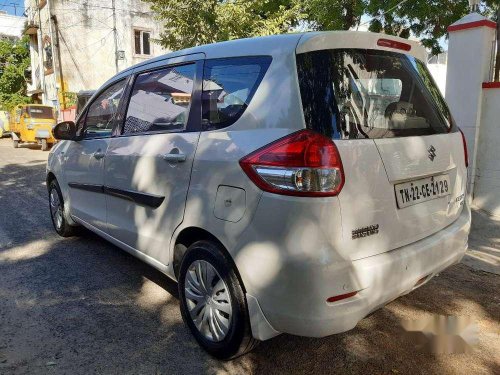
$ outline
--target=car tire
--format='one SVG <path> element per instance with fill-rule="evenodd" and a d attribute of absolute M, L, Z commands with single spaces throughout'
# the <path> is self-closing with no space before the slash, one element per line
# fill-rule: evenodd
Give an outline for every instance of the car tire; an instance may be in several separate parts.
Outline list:
<path fill-rule="evenodd" d="M 62 194 L 59 185 L 55 179 L 50 182 L 48 192 L 49 190 L 49 207 L 51 219 L 53 224 L 54 228 L 59 235 L 63 237 L 75 236 L 77 228 L 76 226 L 69 225 L 64 215 L 64 202 Z"/>
<path fill-rule="evenodd" d="M 48 149 L 48 144 L 47 139 L 41 139 L 41 150 L 43 151 L 47 151 Z"/>
<path fill-rule="evenodd" d="M 18 147 L 19 149 L 19 141 L 17 140 L 13 140 L 13 147 L 17 149 Z"/>
<path fill-rule="evenodd" d="M 213 356 L 220 359 L 227 360 L 237 357 L 252 350 L 260 342 L 252 337 L 248 310 L 244 290 L 231 260 L 225 254 L 221 246 L 212 241 L 197 241 L 188 248 L 181 262 L 178 281 L 181 314 L 185 323 L 189 328 L 200 346 Z"/>

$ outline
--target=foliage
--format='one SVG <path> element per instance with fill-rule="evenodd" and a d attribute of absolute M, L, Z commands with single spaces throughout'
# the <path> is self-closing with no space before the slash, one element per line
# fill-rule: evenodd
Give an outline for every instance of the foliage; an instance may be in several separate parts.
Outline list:
<path fill-rule="evenodd" d="M 468 0 L 411 0 L 402 2 L 401 0 L 370 0 L 365 11 L 372 19 L 369 29 L 375 32 L 383 32 L 388 34 L 406 37 L 413 35 L 419 38 L 422 42 L 424 46 L 431 50 L 432 54 L 436 54 L 442 52 L 439 42 L 439 39 L 447 35 L 447 27 L 470 12 Z M 493 16 L 493 12 L 498 6 L 500 0 L 490 0 L 482 2 L 480 9 L 482 13 L 488 16 Z M 392 11 L 384 13 L 388 9 Z"/>
<path fill-rule="evenodd" d="M 9 110 L 17 104 L 29 103 L 31 99 L 26 96 L 26 88 L 25 71 L 30 65 L 30 56 L 27 36 L 23 39 L 16 41 L 5 39 L 0 41 L 0 109 Z"/>
<path fill-rule="evenodd" d="M 77 105 L 78 97 L 77 98 L 77 93 L 73 92 L 63 92 L 62 94 L 64 98 L 66 108 L 69 108 Z"/>
<path fill-rule="evenodd" d="M 152 9 L 165 24 L 165 29 L 159 41 L 163 46 L 175 50 L 203 44 L 239 38 L 274 34 L 300 30 L 347 30 L 363 23 L 362 16 L 371 31 L 382 32 L 407 38 L 411 35 L 421 38 L 425 46 L 435 53 L 441 52 L 439 39 L 445 36 L 449 25 L 469 12 L 468 0 L 246 0 L 142 0 L 151 4 Z M 499 4 L 500 0 L 484 0 L 481 6 L 481 12 L 491 17 Z"/>
<path fill-rule="evenodd" d="M 302 0 L 301 3 L 306 15 L 306 21 L 308 21 L 312 28 L 316 30 L 347 30 L 359 24 L 369 2 L 369 0 Z"/>
<path fill-rule="evenodd" d="M 153 11 L 157 13 L 157 17 L 165 22 L 165 29 L 161 36 L 161 44 L 172 49 L 180 49 L 198 45 L 233 39 L 262 35 L 267 35 L 287 32 L 295 25 L 301 17 L 299 3 L 287 0 L 254 0 L 250 1 L 234 0 L 221 1 L 217 0 L 143 0 L 150 3 Z"/>

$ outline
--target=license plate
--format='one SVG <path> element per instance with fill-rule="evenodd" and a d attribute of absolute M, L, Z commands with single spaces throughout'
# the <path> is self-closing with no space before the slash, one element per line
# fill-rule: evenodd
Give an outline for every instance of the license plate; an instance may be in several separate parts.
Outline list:
<path fill-rule="evenodd" d="M 440 176 L 435 176 L 412 181 L 395 185 L 395 191 L 398 207 L 403 208 L 420 203 L 428 201 L 451 194 L 449 175 L 438 175 Z"/>

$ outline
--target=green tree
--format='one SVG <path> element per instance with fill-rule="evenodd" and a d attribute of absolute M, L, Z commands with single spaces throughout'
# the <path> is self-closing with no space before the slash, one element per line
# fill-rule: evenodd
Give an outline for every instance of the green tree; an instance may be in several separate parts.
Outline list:
<path fill-rule="evenodd" d="M 28 40 L 26 37 L 20 40 L 14 41 L 4 39 L 0 41 L 0 109 L 9 110 L 17 104 L 29 103 L 30 99 L 26 95 L 26 86 L 25 71 L 30 65 L 30 57 Z"/>
<path fill-rule="evenodd" d="M 267 35 L 287 32 L 302 19 L 299 2 L 287 0 L 253 0 L 249 1 L 235 0 L 143 0 L 151 4 L 151 8 L 157 14 L 157 18 L 164 22 L 165 29 L 160 38 L 160 43 L 164 46 L 174 50 L 226 40 L 262 35 Z"/>
<path fill-rule="evenodd" d="M 300 3 L 306 17 L 306 19 L 312 30 L 347 30 L 359 24 L 361 18 L 365 13 L 369 0 L 301 0 Z"/>
<path fill-rule="evenodd" d="M 153 10 L 165 25 L 165 30 L 161 35 L 159 42 L 164 46 L 173 50 L 214 42 L 246 37 L 275 34 L 299 30 L 347 30 L 362 24 L 362 18 L 372 31 L 407 37 L 414 35 L 422 39 L 424 45 L 436 53 L 441 52 L 439 40 L 446 35 L 448 26 L 469 12 L 468 0 L 143 0 L 151 4 Z M 499 4 L 500 0 L 484 0 L 481 6 L 481 12 L 492 17 Z"/>
<path fill-rule="evenodd" d="M 447 35 L 447 27 L 470 12 L 468 0 L 370 0 L 366 8 L 367 15 L 371 17 L 370 27 L 370 31 L 379 32 L 405 37 L 412 35 L 419 37 L 424 46 L 431 50 L 434 55 L 443 51 L 438 40 Z M 480 12 L 487 16 L 492 17 L 499 5 L 500 0 L 481 1 Z"/>

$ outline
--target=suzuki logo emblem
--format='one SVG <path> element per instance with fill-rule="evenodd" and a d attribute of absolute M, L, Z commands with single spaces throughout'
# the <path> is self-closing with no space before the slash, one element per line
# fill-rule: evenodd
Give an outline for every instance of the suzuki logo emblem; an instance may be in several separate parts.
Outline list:
<path fill-rule="evenodd" d="M 436 155 L 436 149 L 435 147 L 431 145 L 429 149 L 428 150 L 428 156 L 431 161 L 433 161 L 435 159 Z"/>

